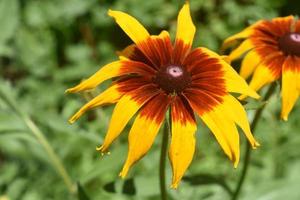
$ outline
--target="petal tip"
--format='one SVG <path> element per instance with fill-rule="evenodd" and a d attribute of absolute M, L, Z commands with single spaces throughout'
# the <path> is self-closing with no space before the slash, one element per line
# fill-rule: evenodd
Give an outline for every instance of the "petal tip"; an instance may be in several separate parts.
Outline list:
<path fill-rule="evenodd" d="M 74 93 L 74 88 L 68 88 L 70 89 L 66 89 L 64 93 L 66 94 L 69 93 Z"/>
<path fill-rule="evenodd" d="M 114 12 L 116 12 L 110 9 L 107 11 L 108 16 L 113 17 L 114 17 Z"/>
<path fill-rule="evenodd" d="M 248 97 L 251 97 L 255 99 L 260 99 L 261 97 L 257 92 L 251 89 L 252 90 L 247 93 L 245 93 L 239 96 L 238 98 L 239 100 L 243 100 Z"/>
<path fill-rule="evenodd" d="M 72 119 L 74 118 L 72 117 L 68 120 L 69 124 L 73 124 L 76 120 Z"/>
<path fill-rule="evenodd" d="M 96 151 L 100 152 L 102 156 L 106 155 L 110 155 L 110 152 L 108 151 L 108 147 L 103 145 L 99 146 L 101 147 L 96 147 Z"/>
<path fill-rule="evenodd" d="M 231 64 L 231 60 L 232 61 L 228 55 L 222 55 L 220 56 L 226 63 Z"/>
<path fill-rule="evenodd" d="M 127 160 L 124 165 L 120 173 L 119 174 L 119 175 L 123 180 L 127 175 L 131 166 L 129 162 L 127 161 L 129 160 Z"/>
<path fill-rule="evenodd" d="M 178 182 L 174 182 L 176 183 L 171 183 L 173 184 L 169 187 L 172 189 L 176 190 L 178 187 Z"/>
<path fill-rule="evenodd" d="M 238 97 L 238 100 L 242 100 L 241 101 L 246 99 L 247 95 L 243 95 L 245 94 L 241 95 Z"/>
<path fill-rule="evenodd" d="M 232 160 L 234 169 L 236 169 L 238 167 L 239 161 L 239 155 L 232 155 Z"/>
<path fill-rule="evenodd" d="M 97 151 L 101 151 L 99 152 L 103 153 L 103 145 L 102 145 L 98 147 L 97 145 L 96 150 Z"/>
<path fill-rule="evenodd" d="M 237 169 L 239 163 L 237 162 L 239 161 L 235 161 L 234 164 L 234 169 Z"/>
<path fill-rule="evenodd" d="M 253 150 L 254 149 L 258 149 L 256 148 L 260 147 L 260 142 L 259 144 L 256 140 L 252 145 Z"/>
<path fill-rule="evenodd" d="M 120 178 L 125 179 L 127 174 L 127 172 L 126 174 L 123 170 L 119 173 L 119 177 L 122 177 Z"/>
<path fill-rule="evenodd" d="M 252 97 L 256 99 L 260 99 L 261 97 L 257 92 L 253 92 Z"/>
<path fill-rule="evenodd" d="M 281 113 L 281 119 L 286 122 L 287 120 L 288 122 L 288 114 L 290 114 L 286 111 L 285 110 L 284 108 Z"/>
<path fill-rule="evenodd" d="M 71 118 L 70 117 L 68 121 L 71 125 L 72 124 L 78 120 L 82 115 L 84 112 L 81 111 L 83 110 L 79 110 L 78 112 L 74 114 Z"/>

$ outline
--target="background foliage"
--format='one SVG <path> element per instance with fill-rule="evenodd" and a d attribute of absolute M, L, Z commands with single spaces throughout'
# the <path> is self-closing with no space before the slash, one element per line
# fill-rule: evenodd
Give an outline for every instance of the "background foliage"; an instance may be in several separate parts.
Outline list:
<path fill-rule="evenodd" d="M 0 90 L 24 113 L 31 118 L 44 134 L 64 164 L 74 183 L 80 183 L 81 199 L 99 199 L 116 200 L 139 199 L 159 200 L 158 171 L 158 162 L 160 141 L 159 136 L 151 151 L 133 169 L 126 181 L 119 179 L 118 174 L 126 157 L 128 128 L 112 146 L 110 155 L 100 156 L 94 148 L 101 143 L 105 133 L 112 107 L 108 107 L 90 112 L 72 126 L 67 123 L 67 119 L 84 103 L 107 86 L 109 82 L 100 87 L 94 92 L 81 95 L 65 95 L 63 91 L 96 71 L 98 67 L 117 58 L 115 52 L 130 44 L 130 40 L 105 13 L 110 8 L 125 11 L 138 18 L 154 35 L 165 29 L 175 33 L 177 12 L 184 2 L 176 0 L 107 0 L 0 0 Z M 250 172 L 241 199 L 279 200 L 284 199 L 295 200 L 300 198 L 299 190 L 300 186 L 300 138 L 299 101 L 287 123 L 279 121 L 280 99 L 278 91 L 268 104 L 256 134 L 262 146 L 253 153 Z M 52 166 L 46 153 L 23 121 L 5 101 L 0 100 L 0 200 L 17 199 L 23 200 L 74 199 L 78 197 L 70 195 L 64 183 Z M 218 50 L 223 39 L 259 19 L 300 13 L 300 1 L 294 0 L 191 0 L 192 17 L 198 29 L 195 44 Z M 241 166 L 235 170 L 223 153 L 214 138 L 199 120 L 197 147 L 195 158 L 178 190 L 169 192 L 172 199 L 225 199 L 229 198 L 226 188 L 234 186 L 240 173 Z M 168 166 L 168 181 L 170 181 L 170 170 Z M 246 140 L 241 137 L 242 147 Z M 250 108 L 249 113 L 250 119 L 253 114 Z"/>

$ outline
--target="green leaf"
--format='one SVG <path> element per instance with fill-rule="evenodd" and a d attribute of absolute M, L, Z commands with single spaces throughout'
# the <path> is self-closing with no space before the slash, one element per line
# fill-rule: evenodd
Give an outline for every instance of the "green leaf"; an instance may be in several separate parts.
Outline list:
<path fill-rule="evenodd" d="M 252 199 L 259 200 L 280 200 L 284 199 L 291 200 L 296 200 L 300 199 L 299 186 L 300 180 L 298 179 L 299 180 L 294 180 L 288 181 L 284 180 L 280 181 L 274 181 L 266 182 L 259 187 L 256 188 L 254 193 L 253 191 L 246 193 L 244 200 L 254 200 Z"/>
<path fill-rule="evenodd" d="M 130 178 L 132 179 L 129 179 L 125 180 L 123 185 L 122 192 L 122 193 L 130 195 L 134 195 L 136 194 L 136 190 L 134 182 L 134 179 Z"/>
<path fill-rule="evenodd" d="M 27 186 L 29 181 L 27 179 L 23 178 L 18 178 L 11 183 L 9 185 L 7 192 L 9 198 L 12 199 L 20 199 L 21 196 L 23 191 L 25 190 Z"/>
<path fill-rule="evenodd" d="M 189 183 L 194 186 L 204 185 L 213 184 L 217 184 L 221 186 L 230 194 L 232 194 L 232 191 L 224 180 L 224 177 L 215 175 L 207 174 L 196 174 L 198 175 L 187 176 L 183 177 L 183 181 L 185 181 Z"/>
<path fill-rule="evenodd" d="M 136 190 L 134 182 L 134 179 L 132 178 L 128 179 L 126 179 L 123 184 L 122 189 L 122 194 L 130 195 L 134 195 L 136 194 Z M 104 185 L 103 188 L 106 191 L 112 193 L 116 193 L 118 192 L 116 187 L 118 181 L 114 181 L 110 182 Z"/>
<path fill-rule="evenodd" d="M 81 200 L 90 200 L 90 199 L 86 193 L 84 189 L 80 184 L 78 181 L 77 185 L 78 195 L 78 199 Z"/>
<path fill-rule="evenodd" d="M 19 22 L 19 1 L 15 0 L 1 0 L 0 3 L 0 25 L 1 29 L 0 34 L 0 44 L 6 42 L 7 40 L 12 38 L 15 33 L 17 27 Z"/>
<path fill-rule="evenodd" d="M 44 29 L 35 29 L 34 31 L 26 27 L 22 27 L 17 33 L 16 43 L 16 47 L 18 55 L 22 65 L 29 71 L 34 75 L 38 76 L 42 76 L 49 75 L 56 65 L 56 56 L 54 52 L 55 48 L 55 43 L 53 35 L 50 30 Z"/>

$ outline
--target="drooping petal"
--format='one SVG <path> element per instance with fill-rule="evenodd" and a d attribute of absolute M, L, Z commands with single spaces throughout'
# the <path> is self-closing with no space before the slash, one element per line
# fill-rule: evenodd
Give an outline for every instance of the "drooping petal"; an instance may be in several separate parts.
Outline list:
<path fill-rule="evenodd" d="M 113 112 L 108 131 L 106 135 L 103 143 L 101 147 L 97 148 L 98 151 L 104 152 L 108 149 L 109 145 L 113 142 L 115 138 L 117 138 L 122 131 L 125 127 L 128 122 L 132 117 L 144 104 L 158 93 L 158 91 L 156 87 L 152 85 L 148 84 L 141 87 L 131 92 L 129 92 L 123 95 L 123 96 L 116 105 L 116 106 Z"/>
<path fill-rule="evenodd" d="M 123 94 L 128 93 L 150 83 L 149 80 L 148 80 L 143 77 L 126 77 L 128 78 L 121 79 L 119 80 L 109 88 L 97 96 L 87 103 L 77 112 L 69 119 L 69 123 L 73 123 L 79 118 L 87 111 L 96 107 L 114 103 L 118 101 L 122 96 Z"/>
<path fill-rule="evenodd" d="M 261 61 L 260 57 L 259 56 L 256 52 L 257 51 L 249 51 L 251 52 L 247 53 L 245 57 L 243 58 L 240 71 L 240 75 L 245 79 L 247 79 L 254 71 Z"/>
<path fill-rule="evenodd" d="M 236 124 L 240 126 L 251 145 L 253 149 L 259 146 L 259 144 L 254 138 L 251 132 L 249 124 L 247 117 L 247 114 L 244 108 L 239 101 L 234 98 L 234 97 L 230 95 L 226 95 L 225 97 L 224 95 L 224 102 L 220 105 L 222 108 L 224 115 L 232 119 Z"/>
<path fill-rule="evenodd" d="M 247 38 L 253 33 L 253 29 L 256 25 L 260 23 L 262 21 L 259 21 L 257 22 L 240 32 L 234 35 L 229 37 L 224 41 L 221 49 L 224 50 L 230 47 L 231 46 L 233 46 L 237 40 Z"/>
<path fill-rule="evenodd" d="M 281 54 L 283 53 L 274 53 L 267 57 L 263 60 L 262 61 L 255 70 L 249 85 L 253 90 L 257 91 L 267 84 L 272 82 L 276 80 L 281 76 L 282 68 L 285 58 L 286 57 Z M 243 99 L 248 95 L 243 95 L 238 99 Z"/>
<path fill-rule="evenodd" d="M 267 84 L 272 82 L 276 80 L 276 77 L 274 77 L 271 71 L 267 67 L 263 65 L 259 65 L 255 71 L 252 79 L 250 82 L 250 86 L 253 90 L 257 91 L 261 88 Z M 242 95 L 238 98 L 241 100 L 242 100 L 248 96 L 246 95 Z"/>
<path fill-rule="evenodd" d="M 196 29 L 192 21 L 192 19 L 190 13 L 190 9 L 189 2 L 186 2 L 182 9 L 180 11 L 177 20 L 177 28 L 176 39 L 177 41 L 181 41 L 186 45 L 190 47 L 191 47 Z"/>
<path fill-rule="evenodd" d="M 95 88 L 96 86 L 109 79 L 114 77 L 121 76 L 127 74 L 132 74 L 136 73 L 140 75 L 149 76 L 153 75 L 155 74 L 155 70 L 149 66 L 143 63 L 126 60 L 122 60 L 120 61 L 113 62 L 111 63 L 106 65 L 99 70 L 93 75 L 76 86 L 66 90 L 66 92 L 73 93 L 91 89 Z"/>
<path fill-rule="evenodd" d="M 253 90 L 257 91 L 267 84 L 268 84 L 276 80 L 280 77 L 282 69 L 282 66 L 285 58 L 283 56 L 279 55 L 273 55 L 269 57 L 268 57 L 261 62 L 257 67 L 255 70 L 249 85 Z M 248 95 L 243 95 L 238 99 L 243 99 Z"/>
<path fill-rule="evenodd" d="M 236 168 L 239 161 L 240 152 L 239 149 L 239 135 L 234 122 L 232 118 L 228 117 L 225 112 L 223 102 L 217 102 L 213 108 L 207 111 L 203 112 L 203 107 L 198 104 L 198 99 L 203 98 L 200 96 L 192 98 L 189 97 L 187 98 L 192 108 L 209 128 L 212 132 L 225 153 L 234 164 Z"/>
<path fill-rule="evenodd" d="M 128 171 L 133 164 L 144 156 L 148 151 L 151 147 L 157 134 L 160 127 L 163 122 L 169 103 L 169 99 L 167 95 L 161 93 L 149 101 L 141 110 L 139 114 L 135 120 L 133 125 L 130 131 L 128 140 L 129 144 L 129 147 L 127 159 L 120 174 L 120 176 L 124 178 L 127 175 Z"/>
<path fill-rule="evenodd" d="M 187 102 L 182 98 L 176 97 L 172 103 L 171 106 L 172 126 L 171 130 L 172 134 L 169 152 L 169 157 L 171 162 L 173 173 L 172 183 L 171 188 L 177 188 L 180 181 L 186 170 L 190 164 L 192 160 L 194 154 L 195 148 L 195 134 L 197 126 L 196 125 L 194 116 L 193 112 Z"/>
<path fill-rule="evenodd" d="M 113 77 L 119 76 L 120 74 L 120 69 L 121 69 L 123 65 L 122 61 L 118 61 L 107 64 L 103 67 L 93 75 L 86 80 L 82 81 L 81 83 L 74 87 L 67 89 L 66 92 L 73 93 L 95 88 L 98 85 L 104 81 Z"/>
<path fill-rule="evenodd" d="M 206 54 L 211 57 L 214 58 L 218 59 L 219 64 L 222 66 L 222 69 L 224 73 L 224 76 L 223 74 L 226 84 L 226 88 L 228 92 L 233 92 L 243 94 L 250 96 L 254 98 L 259 98 L 259 95 L 252 89 L 251 89 L 243 78 L 237 74 L 237 73 L 228 63 L 223 60 L 220 56 L 206 48 L 198 48 L 198 49 Z"/>
<path fill-rule="evenodd" d="M 123 30 L 132 40 L 133 42 L 137 44 L 149 38 L 151 36 L 150 35 L 146 29 L 133 17 L 123 12 L 119 11 L 108 10 L 108 15 L 114 18 L 116 22 Z"/>
<path fill-rule="evenodd" d="M 300 94 L 300 59 L 298 58 L 294 58 L 289 56 L 286 60 L 283 66 L 282 79 L 282 87 L 281 91 L 282 101 L 282 110 L 281 115 L 282 119 L 286 121 L 288 120 L 288 116 L 290 112 L 295 104 Z"/>
<path fill-rule="evenodd" d="M 90 101 L 87 103 L 68 120 L 70 121 L 68 122 L 73 123 L 79 118 L 87 111 L 98 106 L 102 106 L 102 105 L 114 103 L 118 101 L 121 97 L 123 93 L 122 94 L 119 90 L 118 92 L 118 86 L 119 85 L 115 84 Z"/>
<path fill-rule="evenodd" d="M 233 120 L 229 118 L 222 112 L 224 110 L 217 107 L 212 111 L 204 114 L 200 116 L 200 117 L 209 128 L 212 132 L 225 153 L 233 163 L 235 168 L 236 168 L 239 162 L 240 155 L 239 136 L 237 129 Z"/>
<path fill-rule="evenodd" d="M 252 49 L 253 47 L 254 49 L 253 43 L 252 45 L 251 40 L 247 39 L 248 40 L 243 41 L 240 45 L 229 54 L 229 60 L 231 60 L 231 61 L 236 59 L 240 57 L 248 51 Z"/>

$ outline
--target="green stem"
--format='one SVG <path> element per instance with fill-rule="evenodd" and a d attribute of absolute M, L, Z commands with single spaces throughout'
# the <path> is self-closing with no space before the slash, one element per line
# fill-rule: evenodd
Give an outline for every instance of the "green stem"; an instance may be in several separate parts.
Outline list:
<path fill-rule="evenodd" d="M 251 153 L 251 147 L 249 143 L 247 143 L 245 148 L 244 161 L 242 170 L 238 183 L 234 192 L 231 199 L 233 200 L 237 200 L 244 184 L 245 179 L 248 171 L 250 161 Z M 258 122 L 261 117 L 263 111 L 266 105 L 267 104 L 263 104 L 258 110 L 256 110 L 254 118 L 251 124 L 251 129 L 253 135 L 257 126 Z M 273 93 L 276 87 L 276 82 L 274 82 L 269 88 L 262 101 L 266 102 L 266 100 L 267 102 Z"/>
<path fill-rule="evenodd" d="M 161 200 L 167 200 L 166 179 L 165 171 L 167 152 L 168 143 L 169 131 L 169 127 L 167 120 L 166 120 L 163 131 L 162 138 L 160 161 L 159 177 L 160 179 L 160 186 Z"/>
<path fill-rule="evenodd" d="M 14 100 L 10 98 L 0 89 L 0 96 L 4 101 L 24 122 L 34 136 L 37 140 L 42 146 L 48 155 L 51 162 L 53 166 L 61 177 L 66 185 L 70 193 L 73 194 L 76 192 L 76 188 L 72 183 L 72 181 L 66 170 L 64 166 L 44 135 L 41 131 L 36 125 L 30 118 L 27 114 L 26 114 L 19 108 Z"/>

